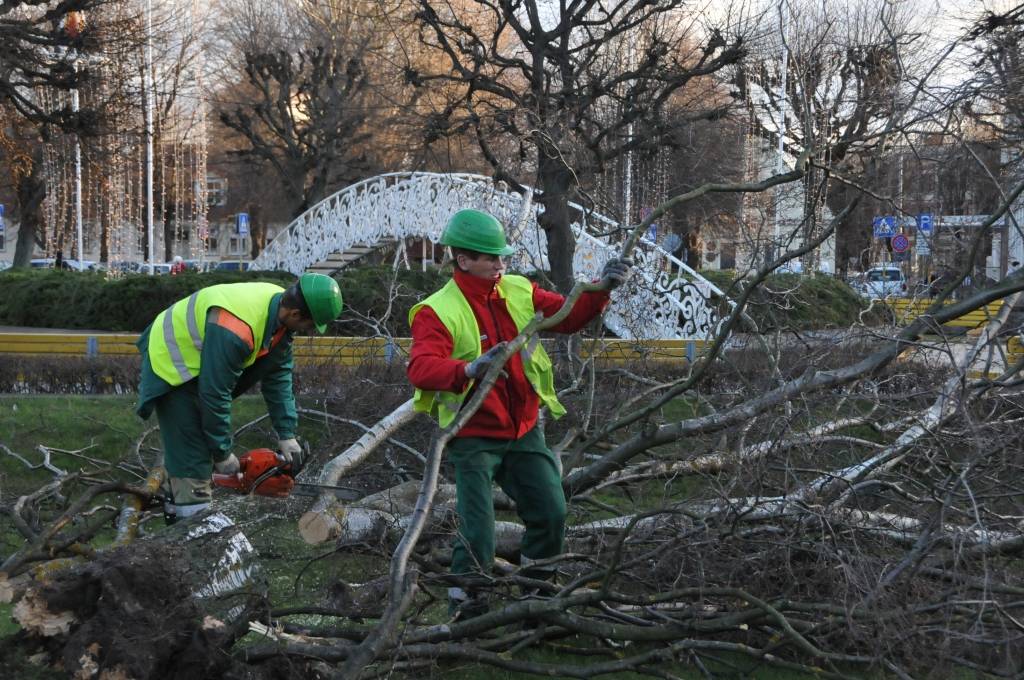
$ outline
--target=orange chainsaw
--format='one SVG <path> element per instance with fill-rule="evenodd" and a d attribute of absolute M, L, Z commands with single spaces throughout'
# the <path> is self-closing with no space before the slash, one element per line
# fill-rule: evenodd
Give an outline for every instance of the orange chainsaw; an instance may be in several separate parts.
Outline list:
<path fill-rule="evenodd" d="M 216 486 L 234 490 L 242 494 L 279 498 L 286 498 L 293 494 L 319 496 L 323 489 L 333 492 L 337 497 L 347 500 L 356 500 L 366 494 L 356 489 L 348 487 L 314 484 L 295 481 L 295 475 L 301 470 L 301 462 L 284 463 L 276 452 L 266 448 L 249 450 L 238 458 L 240 471 L 236 474 L 227 474 L 213 473 L 212 480 Z"/>

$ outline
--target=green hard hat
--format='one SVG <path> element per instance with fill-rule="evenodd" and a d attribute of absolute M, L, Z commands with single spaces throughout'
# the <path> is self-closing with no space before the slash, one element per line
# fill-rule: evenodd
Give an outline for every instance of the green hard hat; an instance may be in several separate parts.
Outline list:
<path fill-rule="evenodd" d="M 496 218 L 488 213 L 472 209 L 465 209 L 457 212 L 450 218 L 440 240 L 440 244 L 493 255 L 508 256 L 516 250 L 507 244 L 504 228 Z"/>
<path fill-rule="evenodd" d="M 318 332 L 322 334 L 325 330 L 328 323 L 337 318 L 342 311 L 343 301 L 338 283 L 332 278 L 323 274 L 311 273 L 304 273 L 299 280 L 299 287 Z"/>

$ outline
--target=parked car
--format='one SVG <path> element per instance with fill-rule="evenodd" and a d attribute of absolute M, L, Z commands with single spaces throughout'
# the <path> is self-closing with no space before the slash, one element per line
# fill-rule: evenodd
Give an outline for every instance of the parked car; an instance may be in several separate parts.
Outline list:
<path fill-rule="evenodd" d="M 101 264 L 97 262 L 88 260 L 82 261 L 75 259 L 64 260 L 64 268 L 76 271 L 106 271 L 106 268 Z"/>
<path fill-rule="evenodd" d="M 907 280 L 901 268 L 896 265 L 882 265 L 870 269 L 866 271 L 862 280 L 859 285 L 859 291 L 862 296 L 873 299 L 885 299 L 883 298 L 906 296 L 908 288 Z"/>
<path fill-rule="evenodd" d="M 55 264 L 55 258 L 37 258 L 35 259 L 31 259 L 29 263 L 30 268 L 36 269 L 43 268 L 54 268 Z"/>

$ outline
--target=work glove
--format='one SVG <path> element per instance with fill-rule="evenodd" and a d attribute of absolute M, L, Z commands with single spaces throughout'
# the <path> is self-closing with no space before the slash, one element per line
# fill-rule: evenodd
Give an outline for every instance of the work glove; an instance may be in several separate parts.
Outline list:
<path fill-rule="evenodd" d="M 279 459 L 286 464 L 292 464 L 294 456 L 301 454 L 301 447 L 295 438 L 288 439 L 283 439 L 278 441 L 278 446 L 277 450 Z"/>
<path fill-rule="evenodd" d="M 227 458 L 219 462 L 216 462 L 214 466 L 217 473 L 228 475 L 235 475 L 239 473 L 240 469 L 240 464 L 238 459 L 234 454 L 230 454 Z"/>
<path fill-rule="evenodd" d="M 507 342 L 501 342 L 496 345 L 480 356 L 465 365 L 465 372 L 466 376 L 472 379 L 478 379 L 484 376 L 492 363 L 497 359 L 499 354 L 506 348 Z"/>
<path fill-rule="evenodd" d="M 611 291 L 623 284 L 627 279 L 634 263 L 632 259 L 627 257 L 616 257 L 607 261 L 601 273 L 601 283 L 605 289 Z"/>

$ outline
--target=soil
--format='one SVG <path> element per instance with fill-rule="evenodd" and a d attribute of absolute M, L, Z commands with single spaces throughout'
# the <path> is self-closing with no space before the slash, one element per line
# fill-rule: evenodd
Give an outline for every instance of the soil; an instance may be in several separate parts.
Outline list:
<path fill-rule="evenodd" d="M 272 663 L 257 667 L 248 666 L 225 652 L 238 637 L 231 626 L 212 616 L 205 607 L 212 602 L 192 597 L 200 573 L 187 544 L 171 545 L 154 541 L 141 541 L 130 547 L 101 552 L 95 559 L 56 575 L 48 584 L 40 587 L 37 594 L 49 612 L 72 612 L 76 620 L 67 634 L 44 637 L 24 631 L 10 640 L 25 658 L 43 653 L 35 658 L 72 678 L 99 678 L 107 680 L 199 680 L 205 678 L 242 678 L 257 680 L 299 677 L 297 665 Z"/>

